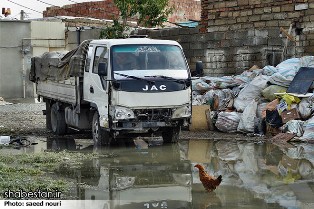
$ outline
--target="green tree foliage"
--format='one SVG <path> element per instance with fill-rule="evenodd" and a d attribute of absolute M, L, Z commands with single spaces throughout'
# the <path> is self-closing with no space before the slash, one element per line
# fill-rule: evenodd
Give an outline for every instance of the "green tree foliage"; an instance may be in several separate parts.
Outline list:
<path fill-rule="evenodd" d="M 101 33 L 100 38 L 124 38 L 125 35 L 123 33 L 127 27 L 127 21 L 132 18 L 133 20 L 137 20 L 137 25 L 140 26 L 150 27 L 163 26 L 163 23 L 167 21 L 168 15 L 172 13 L 173 9 L 172 7 L 169 7 L 169 0 L 114 0 L 115 5 L 116 5 L 120 12 L 120 16 L 122 20 L 122 24 L 118 20 L 114 20 L 114 24 L 102 30 Z"/>
<path fill-rule="evenodd" d="M 149 27 L 162 26 L 164 22 L 168 21 L 167 20 L 167 17 L 172 13 L 173 9 L 172 7 L 168 7 L 169 5 L 169 0 L 140 0 L 141 4 L 140 2 L 137 6 L 138 15 L 139 13 L 138 25 Z"/>
<path fill-rule="evenodd" d="M 121 38 L 125 38 L 126 35 L 123 33 L 125 29 L 126 28 L 121 25 L 118 20 L 113 20 L 113 24 L 111 26 L 107 26 L 107 27 L 101 30 L 100 34 L 100 38 L 114 38 L 112 39 Z"/>

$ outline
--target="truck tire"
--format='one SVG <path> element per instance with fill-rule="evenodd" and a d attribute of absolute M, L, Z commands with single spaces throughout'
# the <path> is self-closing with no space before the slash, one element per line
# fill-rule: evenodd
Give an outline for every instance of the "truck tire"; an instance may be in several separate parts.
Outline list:
<path fill-rule="evenodd" d="M 164 143 L 175 143 L 179 141 L 180 128 L 179 126 L 177 127 L 169 127 L 164 129 L 162 133 L 162 136 Z"/>
<path fill-rule="evenodd" d="M 67 131 L 67 126 L 65 120 L 65 114 L 64 109 L 63 109 L 60 107 L 58 107 L 57 103 L 54 103 L 51 107 L 51 129 L 54 134 L 59 135 L 64 135 Z"/>
<path fill-rule="evenodd" d="M 111 138 L 109 132 L 104 130 L 100 127 L 99 120 L 99 113 L 96 111 L 93 116 L 92 127 L 92 133 L 94 144 L 94 145 L 98 146 L 102 146 L 109 145 L 111 141 Z"/>

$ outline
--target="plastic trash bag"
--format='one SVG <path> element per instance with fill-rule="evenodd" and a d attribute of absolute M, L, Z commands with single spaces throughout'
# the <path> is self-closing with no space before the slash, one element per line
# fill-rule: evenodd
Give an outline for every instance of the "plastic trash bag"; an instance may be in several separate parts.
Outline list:
<path fill-rule="evenodd" d="M 309 140 L 313 140 L 314 138 L 314 116 L 311 117 L 311 118 L 304 123 L 303 127 L 304 133 L 302 137 L 300 137 L 300 140 L 305 140 L 303 141 Z"/>
<path fill-rule="evenodd" d="M 279 73 L 288 79 L 293 78 L 301 66 L 301 59 L 299 58 L 291 58 L 286 60 L 285 60 L 277 65 L 276 68 L 277 68 Z M 306 67 L 305 65 L 304 67 Z"/>
<path fill-rule="evenodd" d="M 197 90 L 195 91 L 200 91 L 202 92 L 207 91 L 211 89 L 209 84 L 208 84 L 204 81 L 201 79 L 195 79 L 197 80 L 192 80 L 192 89 L 193 91 Z"/>
<path fill-rule="evenodd" d="M 288 88 L 294 77 L 289 79 L 278 72 L 276 73 L 274 73 L 271 77 L 270 75 L 269 82 L 270 83 L 276 85 L 277 85 L 281 86 L 286 87 Z"/>
<path fill-rule="evenodd" d="M 257 109 L 257 117 L 260 118 L 265 118 L 266 114 L 266 111 L 264 116 L 263 112 L 265 111 L 268 104 L 269 103 L 264 102 L 260 102 L 262 103 L 258 104 Z"/>
<path fill-rule="evenodd" d="M 272 101 L 277 98 L 277 95 L 273 94 L 276 93 L 282 93 L 287 91 L 287 88 L 281 86 L 275 85 L 271 85 L 262 90 L 262 93 L 263 97 L 270 101 Z"/>
<path fill-rule="evenodd" d="M 298 110 L 300 114 L 301 118 L 305 120 L 309 118 L 314 110 L 314 96 L 312 96 L 308 98 L 303 98 L 299 104 L 298 105 Z"/>
<path fill-rule="evenodd" d="M 261 96 L 261 91 L 267 87 L 268 78 L 270 77 L 264 75 L 260 75 L 255 78 L 246 86 L 241 90 L 237 98 L 236 99 L 235 97 L 234 106 L 239 112 L 243 112 L 245 107 L 253 100 L 257 98 L 259 99 Z"/>
<path fill-rule="evenodd" d="M 234 77 L 230 76 L 214 77 L 206 76 L 202 78 L 204 81 L 210 85 L 212 89 L 220 89 L 229 88 L 240 85 L 235 81 Z"/>
<path fill-rule="evenodd" d="M 240 113 L 234 112 L 220 112 L 218 115 L 217 121 L 216 121 L 215 125 L 217 129 L 223 132 L 227 132 L 231 133 L 232 132 L 236 132 L 237 130 L 238 125 L 240 120 Z"/>
<path fill-rule="evenodd" d="M 304 56 L 300 58 L 300 63 L 301 67 L 314 67 L 314 56 Z"/>
<path fill-rule="evenodd" d="M 303 135 L 304 131 L 303 129 L 304 121 L 298 120 L 291 120 L 289 121 L 280 128 L 286 133 L 289 133 L 296 134 L 296 136 L 301 137 Z"/>
<path fill-rule="evenodd" d="M 233 107 L 234 95 L 232 90 L 230 89 L 221 89 L 223 90 L 218 89 L 216 90 L 211 90 L 205 93 L 204 97 L 206 101 L 206 104 L 210 105 L 212 110 L 218 110 L 222 111 L 227 109 L 231 109 Z"/>
<path fill-rule="evenodd" d="M 255 122 L 256 115 L 257 111 L 257 102 L 256 100 L 252 100 L 246 107 L 243 112 L 240 118 L 240 120 L 239 124 L 237 128 L 238 131 L 243 132 L 250 132 L 250 133 L 254 132 Z"/>
<path fill-rule="evenodd" d="M 206 101 L 203 96 L 204 95 L 197 95 L 193 97 L 192 100 L 192 105 L 202 105 L 206 103 Z"/>
<path fill-rule="evenodd" d="M 278 68 L 277 68 L 273 66 L 265 66 L 263 69 L 263 74 L 266 75 L 270 76 L 273 75 L 273 74 L 278 72 Z"/>
<path fill-rule="evenodd" d="M 298 58 L 292 58 L 284 61 L 277 65 L 276 68 L 279 70 L 271 76 L 270 77 L 269 81 L 270 83 L 285 87 L 289 87 L 290 84 L 293 79 L 301 66 L 300 63 L 300 59 Z"/>
<path fill-rule="evenodd" d="M 281 95 L 282 99 L 285 100 L 286 104 L 287 102 L 288 108 L 289 110 L 291 106 L 293 103 L 299 103 L 301 101 L 298 97 L 287 94 L 283 94 L 285 95 Z"/>

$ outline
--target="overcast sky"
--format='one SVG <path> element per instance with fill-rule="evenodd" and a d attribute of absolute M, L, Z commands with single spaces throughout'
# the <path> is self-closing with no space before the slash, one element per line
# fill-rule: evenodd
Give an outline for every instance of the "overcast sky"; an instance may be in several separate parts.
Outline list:
<path fill-rule="evenodd" d="M 46 7 L 50 7 L 52 5 L 57 6 L 61 6 L 65 5 L 79 3 L 84 2 L 99 1 L 103 1 L 101 0 L 0 0 L 0 8 L 10 8 L 11 10 L 11 15 L 8 17 L 19 19 L 20 17 L 20 10 L 24 10 L 28 16 L 27 15 L 27 19 L 38 18 L 42 18 L 43 16 L 42 12 L 47 9 L 46 8 Z"/>

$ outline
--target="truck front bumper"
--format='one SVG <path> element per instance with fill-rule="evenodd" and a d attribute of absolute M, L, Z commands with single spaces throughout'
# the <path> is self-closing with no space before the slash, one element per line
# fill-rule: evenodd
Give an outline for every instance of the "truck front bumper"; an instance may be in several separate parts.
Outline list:
<path fill-rule="evenodd" d="M 159 121 L 120 121 L 116 123 L 112 124 L 112 129 L 115 130 L 121 130 L 140 131 L 147 131 L 151 129 L 154 130 L 165 127 L 187 126 L 188 126 L 190 122 L 190 118 L 180 118 L 182 119 L 167 121 L 169 122 Z"/>

